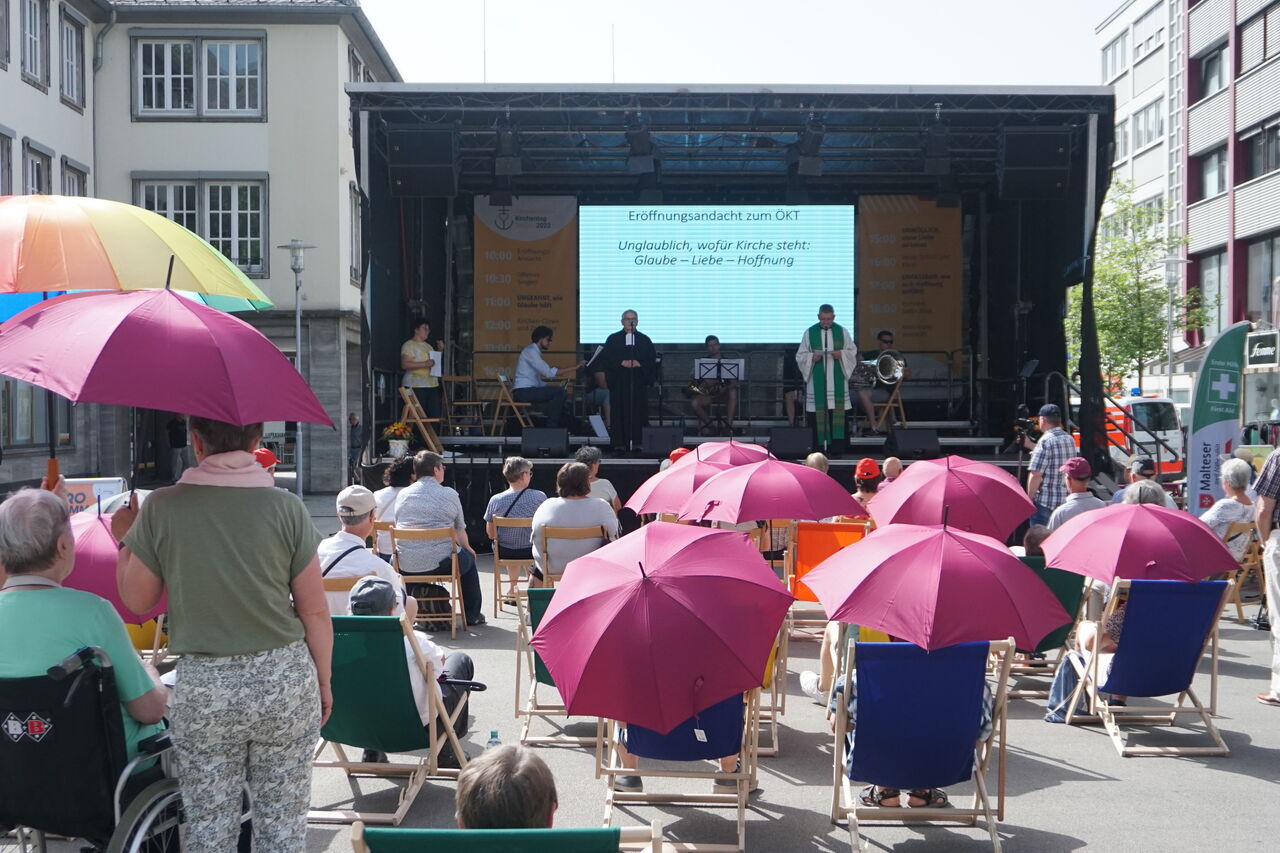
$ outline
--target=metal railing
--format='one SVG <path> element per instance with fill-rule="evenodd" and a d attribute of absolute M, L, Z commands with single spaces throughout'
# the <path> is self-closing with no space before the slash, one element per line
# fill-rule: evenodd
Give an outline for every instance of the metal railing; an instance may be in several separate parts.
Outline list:
<path fill-rule="evenodd" d="M 1118 421 L 1107 414 L 1104 409 L 1103 418 L 1106 427 L 1103 434 L 1106 442 L 1127 455 L 1131 453 L 1130 448 L 1115 439 L 1113 433 L 1118 432 L 1128 439 L 1131 446 L 1147 456 L 1153 457 L 1159 472 L 1161 460 L 1160 449 L 1168 451 L 1170 463 L 1175 463 L 1181 460 L 1179 453 L 1158 435 L 1144 427 L 1140 429 L 1155 446 L 1154 452 L 1130 430 L 1126 429 L 1122 421 Z M 1071 402 L 1072 394 L 1083 399 L 1083 392 L 1062 373 L 1053 371 L 1045 374 L 1043 399 L 1047 401 L 1061 400 L 1068 432 L 1078 430 L 1079 424 L 1071 417 L 1072 409 Z M 1123 410 L 1122 404 L 1104 392 L 1103 397 L 1106 404 L 1117 409 Z M 1051 384 L 1060 386 L 1061 396 L 1056 397 L 1051 394 Z"/>

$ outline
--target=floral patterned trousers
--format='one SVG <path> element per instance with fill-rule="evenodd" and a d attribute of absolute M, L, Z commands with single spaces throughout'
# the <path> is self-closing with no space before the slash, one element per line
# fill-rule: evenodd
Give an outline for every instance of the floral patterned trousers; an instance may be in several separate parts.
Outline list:
<path fill-rule="evenodd" d="M 259 853 L 302 853 L 305 847 L 306 817 L 310 799 L 312 750 L 320 735 L 320 706 L 316 672 L 306 644 L 300 641 L 281 648 L 258 653 L 224 657 L 185 656 L 178 662 L 176 684 L 170 715 L 180 785 L 187 819 L 184 850 L 188 853 L 226 853 L 235 849 L 240 826 L 243 787 L 247 779 L 252 803 L 254 848 Z"/>

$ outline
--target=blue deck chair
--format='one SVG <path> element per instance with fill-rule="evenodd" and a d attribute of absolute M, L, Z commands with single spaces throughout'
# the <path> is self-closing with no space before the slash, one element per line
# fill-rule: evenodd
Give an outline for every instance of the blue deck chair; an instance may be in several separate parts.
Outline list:
<path fill-rule="evenodd" d="M 665 735 L 634 724 L 627 725 L 624 733 L 617 721 L 609 721 L 605 729 L 605 740 L 596 771 L 608 780 L 605 823 L 611 823 L 615 804 L 671 804 L 720 807 L 735 806 L 737 813 L 737 846 L 697 844 L 697 850 L 745 850 L 746 807 L 755 780 L 758 734 L 759 687 L 745 694 L 736 694 L 700 712 Z M 702 791 L 673 793 L 618 792 L 613 789 L 614 778 L 621 775 L 636 775 L 642 778 L 691 779 L 702 780 L 708 785 Z M 653 768 L 627 769 L 622 766 L 618 747 L 621 742 L 636 757 L 661 761 L 700 762 L 737 754 L 740 767 L 733 773 L 721 773 L 718 766 L 673 770 Z M 732 780 L 734 788 L 723 787 L 723 793 L 712 784 L 717 780 Z"/>
<path fill-rule="evenodd" d="M 1211 719 L 1216 705 L 1218 658 L 1217 620 L 1231 592 L 1231 581 L 1207 581 L 1193 584 L 1180 581 L 1124 580 L 1117 582 L 1102 622 L 1094 623 L 1099 632 L 1120 601 L 1127 599 L 1123 630 L 1113 654 L 1093 654 L 1083 663 L 1074 655 L 1069 658 L 1081 677 L 1068 705 L 1067 724 L 1102 721 L 1120 756 L 1161 755 L 1229 755 L 1229 750 Z M 1216 746 L 1127 746 L 1120 725 L 1173 725 L 1179 714 L 1197 714 Z M 1211 704 L 1206 710 L 1191 686 L 1207 647 L 1211 648 Z M 1113 696 L 1152 698 L 1176 695 L 1173 706 L 1138 705 L 1127 699 L 1125 705 L 1116 705 Z M 1074 713 L 1081 696 L 1088 697 L 1088 714 Z"/>
<path fill-rule="evenodd" d="M 640 850 L 649 853 L 661 853 L 665 848 L 662 842 L 662 826 L 657 820 L 648 826 L 635 827 L 516 829 L 440 829 L 370 828 L 358 821 L 353 827 L 352 842 L 354 853 L 423 853 L 427 851 L 449 851 L 453 853 L 613 853 L 620 850 Z"/>
<path fill-rule="evenodd" d="M 846 713 L 837 713 L 833 771 L 832 822 L 847 822 L 853 850 L 861 850 L 859 822 L 956 822 L 975 826 L 978 818 L 984 818 L 995 853 L 1001 850 L 997 821 L 1003 818 L 1007 681 L 1014 650 L 1013 639 L 1004 641 L 965 643 L 929 652 L 909 643 L 855 643 L 845 655 L 844 683 L 848 685 L 856 672 L 857 716 L 846 770 L 846 747 L 849 722 Z M 861 803 L 859 789 L 853 780 L 901 790 L 904 803 L 907 790 L 945 787 L 972 780 L 975 789 L 971 806 L 942 808 L 868 807 Z M 979 741 L 981 713 L 989 661 L 994 661 L 992 732 Z M 997 806 L 993 809 L 988 792 L 987 777 L 993 757 L 997 758 Z"/>

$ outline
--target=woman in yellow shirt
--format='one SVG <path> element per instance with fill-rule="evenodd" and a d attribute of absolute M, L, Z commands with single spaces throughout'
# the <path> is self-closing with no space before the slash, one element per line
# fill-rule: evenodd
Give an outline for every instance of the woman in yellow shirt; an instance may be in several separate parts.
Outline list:
<path fill-rule="evenodd" d="M 445 344 L 438 340 L 434 349 L 427 341 L 430 330 L 429 322 L 421 316 L 412 321 L 412 337 L 403 344 L 401 350 L 401 367 L 404 372 L 402 386 L 413 390 L 428 418 L 440 418 L 442 409 L 438 376 L 432 375 L 432 368 L 440 357 Z"/>

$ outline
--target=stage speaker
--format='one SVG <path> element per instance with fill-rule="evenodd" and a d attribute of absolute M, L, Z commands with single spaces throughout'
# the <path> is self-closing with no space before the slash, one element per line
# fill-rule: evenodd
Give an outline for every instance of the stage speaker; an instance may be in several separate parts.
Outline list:
<path fill-rule="evenodd" d="M 388 159 L 392 196 L 397 197 L 451 197 L 457 195 L 460 164 L 458 153 L 458 136 L 451 130 L 393 130 L 388 132 Z"/>
<path fill-rule="evenodd" d="M 768 448 L 773 455 L 781 459 L 798 459 L 806 456 L 811 452 L 812 431 L 807 427 L 775 427 L 770 430 Z"/>
<path fill-rule="evenodd" d="M 1059 199 L 1065 197 L 1070 177 L 1072 133 L 1070 129 L 1061 127 L 1005 127 L 1000 136 L 997 164 L 1000 198 L 1011 200 Z"/>
<path fill-rule="evenodd" d="M 942 455 L 940 444 L 936 430 L 920 428 L 892 428 L 884 446 L 885 456 L 897 456 L 905 460 L 936 459 Z"/>
<path fill-rule="evenodd" d="M 569 434 L 566 428 L 531 427 L 523 429 L 521 437 L 521 454 L 528 459 L 555 457 L 561 458 L 569 456 Z"/>
<path fill-rule="evenodd" d="M 683 440 L 683 430 L 679 427 L 672 427 L 663 426 L 659 427 L 642 427 L 641 445 L 642 455 L 651 457 L 666 458 L 674 448 L 682 446 Z"/>

